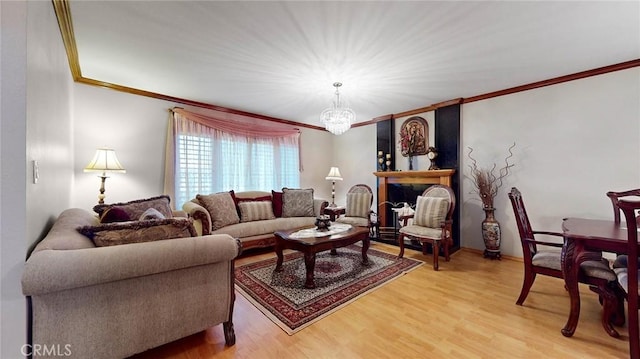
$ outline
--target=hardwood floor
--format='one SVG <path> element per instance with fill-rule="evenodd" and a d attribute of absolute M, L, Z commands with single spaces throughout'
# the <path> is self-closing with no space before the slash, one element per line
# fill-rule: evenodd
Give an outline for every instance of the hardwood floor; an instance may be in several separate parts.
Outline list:
<path fill-rule="evenodd" d="M 621 335 L 619 339 L 609 337 L 600 324 L 600 307 L 596 294 L 581 285 L 582 310 L 577 330 L 573 338 L 565 338 L 560 331 L 566 321 L 569 309 L 569 299 L 561 279 L 538 276 L 523 307 L 515 304 L 522 284 L 522 263 L 516 259 L 486 260 L 480 252 L 464 249 L 452 255 L 450 263 L 442 261 L 439 272 L 435 272 L 430 264 L 433 258 L 408 249 L 404 256 L 424 260 L 426 264 L 370 293 L 294 335 L 289 336 L 254 307 L 241 294 L 237 295 L 234 314 L 234 321 L 237 340 L 235 346 L 225 347 L 222 325 L 137 355 L 135 359 L 166 358 L 183 359 L 216 358 L 495 358 L 628 358 L 628 339 L 626 326 L 618 329 Z M 239 259 L 237 265 L 274 256 L 272 252 Z M 398 247 L 372 242 L 372 248 L 397 253 Z"/>

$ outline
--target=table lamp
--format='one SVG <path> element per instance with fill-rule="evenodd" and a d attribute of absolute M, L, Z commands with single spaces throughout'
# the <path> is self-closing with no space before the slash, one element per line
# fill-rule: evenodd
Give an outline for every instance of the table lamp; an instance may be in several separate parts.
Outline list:
<path fill-rule="evenodd" d="M 325 179 L 327 180 L 331 180 L 332 182 L 332 201 L 329 207 L 336 207 L 335 200 L 335 181 L 342 181 L 343 179 L 338 168 L 339 167 L 331 167 L 329 174 L 327 175 Z"/>
<path fill-rule="evenodd" d="M 102 172 L 102 175 L 98 175 L 101 179 L 100 193 L 98 197 L 99 201 L 98 204 L 104 204 L 105 181 L 108 176 L 106 176 L 106 172 L 114 172 L 125 173 L 126 171 L 120 163 L 117 158 L 114 150 L 109 148 L 98 148 L 93 158 L 88 165 L 84 168 L 84 172 Z"/>

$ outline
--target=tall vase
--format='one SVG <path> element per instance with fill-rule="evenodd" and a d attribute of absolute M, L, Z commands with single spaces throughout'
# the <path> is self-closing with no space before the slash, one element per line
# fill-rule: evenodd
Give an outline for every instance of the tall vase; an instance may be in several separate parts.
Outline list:
<path fill-rule="evenodd" d="M 409 170 L 413 170 L 413 157 L 415 156 L 410 155 L 408 156 L 409 164 Z"/>
<path fill-rule="evenodd" d="M 484 256 L 486 258 L 497 259 L 501 258 L 500 250 L 501 234 L 499 222 L 495 219 L 494 214 L 495 208 L 490 207 L 482 209 L 485 211 L 485 218 L 482 223 L 482 234 L 485 247 Z"/>

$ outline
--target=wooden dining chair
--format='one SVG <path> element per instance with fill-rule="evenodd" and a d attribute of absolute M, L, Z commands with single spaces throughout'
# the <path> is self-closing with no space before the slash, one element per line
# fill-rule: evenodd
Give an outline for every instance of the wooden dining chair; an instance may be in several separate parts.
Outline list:
<path fill-rule="evenodd" d="M 619 203 L 621 199 L 629 200 L 630 199 L 640 199 L 640 189 L 631 189 L 633 190 L 619 191 L 610 191 L 605 194 L 611 199 L 614 216 L 614 220 L 617 224 L 621 222 L 621 208 L 619 207 Z M 618 254 L 613 264 L 613 268 L 626 268 L 628 258 L 627 254 Z M 640 218 L 636 210 L 636 222 L 640 225 Z M 625 305 L 622 302 L 621 305 Z"/>
<path fill-rule="evenodd" d="M 622 199 L 617 203 L 625 218 L 628 237 L 628 255 L 627 266 L 624 268 L 615 268 L 619 284 L 626 294 L 628 309 L 628 325 L 629 341 L 630 359 L 640 359 L 640 333 L 638 313 L 638 305 L 640 293 L 638 291 L 638 232 L 637 211 L 640 210 L 640 200 L 633 201 L 625 199 Z"/>
<path fill-rule="evenodd" d="M 610 191 L 605 194 L 611 199 L 614 215 L 614 220 L 617 224 L 621 222 L 621 215 L 620 217 L 621 210 L 618 205 L 620 200 L 631 197 L 636 197 L 640 198 L 640 189 L 631 189 L 633 190 L 621 191 Z M 638 223 L 640 223 L 640 218 L 636 215 Z"/>
<path fill-rule="evenodd" d="M 564 279 L 561 264 L 561 249 L 564 243 L 540 240 L 539 238 L 546 236 L 563 238 L 563 233 L 533 230 L 528 217 L 520 191 L 514 186 L 508 195 L 512 205 L 517 225 L 522 247 L 524 267 L 524 277 L 521 292 L 515 304 L 522 306 L 538 274 Z M 612 319 L 619 302 L 616 289 L 618 285 L 615 272 L 609 266 L 608 260 L 604 259 L 600 252 L 593 252 L 588 254 L 590 259 L 581 263 L 578 280 L 582 283 L 589 285 L 590 289 L 598 294 L 603 307 L 601 321 L 604 328 L 611 337 L 619 337 L 618 332 L 612 326 Z"/>

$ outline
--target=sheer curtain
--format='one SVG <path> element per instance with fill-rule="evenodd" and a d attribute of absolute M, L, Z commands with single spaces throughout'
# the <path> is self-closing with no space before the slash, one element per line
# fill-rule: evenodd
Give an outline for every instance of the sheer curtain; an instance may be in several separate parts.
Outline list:
<path fill-rule="evenodd" d="M 226 118 L 212 117 L 176 108 L 172 110 L 173 115 L 169 122 L 167 137 L 165 172 L 165 193 L 171 196 L 175 208 L 180 208 L 183 203 L 199 195 L 231 190 L 239 191 L 252 190 L 260 190 L 267 191 L 284 187 L 299 187 L 300 175 L 300 132 L 286 125 L 257 124 L 244 121 L 234 122 Z"/>

